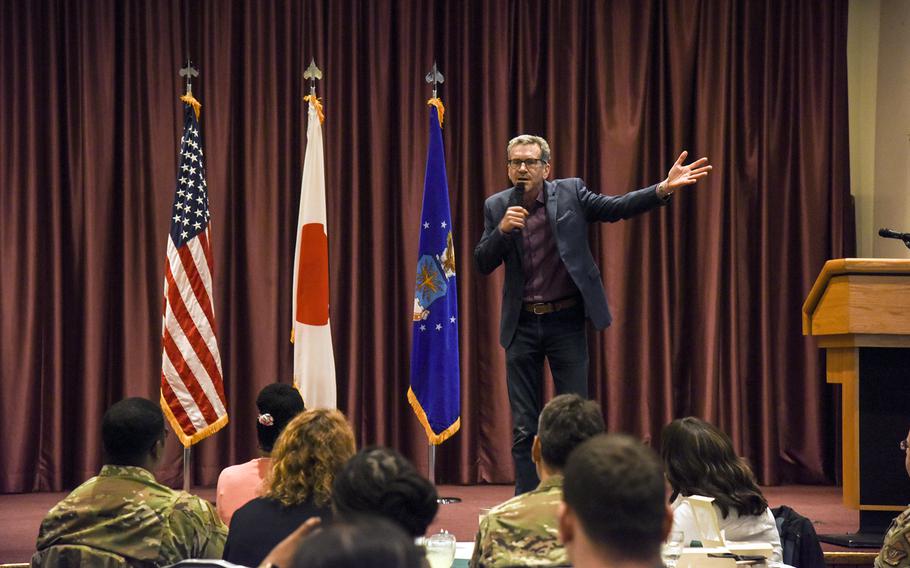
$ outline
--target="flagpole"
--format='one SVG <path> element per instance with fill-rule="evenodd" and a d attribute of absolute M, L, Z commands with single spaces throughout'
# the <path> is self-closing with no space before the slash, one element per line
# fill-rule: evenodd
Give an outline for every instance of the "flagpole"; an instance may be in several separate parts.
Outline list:
<path fill-rule="evenodd" d="M 191 476 L 190 469 L 191 463 L 192 445 L 184 446 L 183 453 L 183 490 L 189 492 L 191 484 Z M 198 76 L 198 70 L 192 66 L 192 63 L 189 57 L 189 51 L 187 46 L 187 62 L 186 67 L 179 69 L 179 76 L 185 77 L 186 83 L 186 95 L 192 96 L 192 78 Z"/>
<path fill-rule="evenodd" d="M 327 197 L 324 144 L 322 126 L 326 118 L 321 100 L 317 97 L 316 82 L 324 77 L 313 58 L 303 74 L 304 81 L 309 83 L 309 94 L 303 97 L 304 105 L 303 113 L 306 118 L 306 145 L 300 184 L 300 196 L 297 220 L 292 273 L 293 283 L 291 300 L 293 330 L 292 335 L 294 362 L 294 383 L 300 391 L 307 408 L 336 408 L 338 403 L 335 362 L 330 323 L 330 301 Z"/>
<path fill-rule="evenodd" d="M 428 457 L 428 479 L 434 486 L 436 485 L 435 478 L 436 446 L 433 444 L 429 444 Z M 463 500 L 457 497 L 447 496 L 437 496 L 437 504 L 448 504 L 459 503 Z"/>
<path fill-rule="evenodd" d="M 425 79 L 428 84 L 432 84 L 432 98 L 437 99 L 437 87 L 444 82 L 444 75 L 438 70 L 436 61 L 434 60 L 432 69 L 426 74 Z M 428 479 L 435 487 L 436 483 L 435 477 L 436 461 L 436 445 L 432 443 L 428 443 Z M 449 504 L 462 502 L 460 498 L 448 496 L 437 496 L 437 504 Z"/>
<path fill-rule="evenodd" d="M 183 490 L 189 493 L 191 484 L 190 479 L 190 473 L 191 451 L 192 446 L 188 446 L 183 448 Z"/>
<path fill-rule="evenodd" d="M 191 446 L 221 429 L 228 423 L 228 403 L 225 395 L 220 353 L 217 346 L 215 318 L 212 302 L 212 273 L 208 194 L 206 187 L 202 137 L 199 121 L 201 103 L 192 96 L 192 79 L 199 74 L 187 55 L 186 66 L 179 70 L 179 76 L 186 79 L 186 93 L 178 98 L 183 104 L 183 132 L 179 144 L 175 190 L 167 242 L 166 270 L 164 279 L 161 340 L 162 356 L 160 403 L 162 412 L 183 446 L 183 487 L 188 490 L 192 485 L 191 464 Z M 189 385 L 202 384 L 201 396 L 193 396 Z M 191 254 L 196 261 L 187 263 L 180 260 Z M 205 314 L 198 318 L 191 314 Z"/>

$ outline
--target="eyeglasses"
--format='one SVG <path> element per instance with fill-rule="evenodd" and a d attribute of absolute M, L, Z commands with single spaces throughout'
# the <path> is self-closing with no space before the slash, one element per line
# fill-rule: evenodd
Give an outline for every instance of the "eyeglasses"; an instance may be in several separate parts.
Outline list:
<path fill-rule="evenodd" d="M 533 169 L 547 163 L 547 162 L 541 159 L 534 158 L 532 159 L 510 159 L 506 161 L 509 167 L 516 170 L 520 169 L 523 164 L 528 170 Z"/>
<path fill-rule="evenodd" d="M 901 451 L 906 452 L 910 446 L 907 441 L 906 439 L 902 440 L 901 439 L 899 446 Z"/>

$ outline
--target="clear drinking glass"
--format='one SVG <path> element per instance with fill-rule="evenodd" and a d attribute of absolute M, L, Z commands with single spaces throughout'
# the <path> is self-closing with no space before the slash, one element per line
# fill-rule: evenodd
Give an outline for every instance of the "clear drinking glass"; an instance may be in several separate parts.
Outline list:
<path fill-rule="evenodd" d="M 682 531 L 672 531 L 663 545 L 662 550 L 662 560 L 666 568 L 676 568 L 683 549 L 683 543 L 684 535 Z"/>
<path fill-rule="evenodd" d="M 423 542 L 426 550 L 426 557 L 429 564 L 430 568 L 451 568 L 454 561 L 456 546 L 456 540 L 454 535 L 444 530 L 429 537 Z"/>

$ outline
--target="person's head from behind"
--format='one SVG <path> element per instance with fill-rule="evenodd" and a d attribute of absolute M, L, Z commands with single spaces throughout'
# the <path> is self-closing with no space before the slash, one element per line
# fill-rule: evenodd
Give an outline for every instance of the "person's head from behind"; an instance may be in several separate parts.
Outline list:
<path fill-rule="evenodd" d="M 113 465 L 136 466 L 151 470 L 157 467 L 163 454 L 164 441 L 166 433 L 163 414 L 160 406 L 145 398 L 133 397 L 114 403 L 105 413 L 102 422 L 102 438 L 106 464 Z"/>
<path fill-rule="evenodd" d="M 362 450 L 349 461 L 335 480 L 332 497 L 334 510 L 339 517 L 346 519 L 365 514 L 379 515 L 398 523 L 413 537 L 422 536 L 435 516 L 438 509 L 436 489 L 428 480 L 421 476 L 410 462 L 395 450 L 388 448 L 369 448 Z"/>
<path fill-rule="evenodd" d="M 336 475 L 354 454 L 355 444 L 353 432 L 342 413 L 333 409 L 316 409 L 303 412 L 292 419 L 277 440 L 272 453 L 272 469 L 267 479 L 265 496 L 277 500 L 286 506 L 296 505 L 311 499 L 319 506 L 326 506 L 331 500 L 332 485 Z"/>
<path fill-rule="evenodd" d="M 695 417 L 687 417 L 670 422 L 661 432 L 661 456 L 669 483 L 673 491 L 671 500 L 679 496 L 701 495 L 713 498 L 725 519 L 732 508 L 740 515 L 757 515 L 762 513 L 768 505 L 756 483 L 752 471 L 746 462 L 735 453 L 732 442 L 728 435 L 713 425 Z"/>
<path fill-rule="evenodd" d="M 645 565 L 658 565 L 661 544 L 668 532 L 672 522 L 672 514 L 666 504 L 663 472 L 658 458 L 654 451 L 628 435 L 602 434 L 583 442 L 571 454 L 564 470 L 564 501 L 560 508 L 560 537 L 577 566 L 583 557 L 606 559 L 615 562 L 641 563 Z"/>
<path fill-rule="evenodd" d="M 270 454 L 280 434 L 291 420 L 305 409 L 304 402 L 299 391 L 290 384 L 274 383 L 266 386 L 258 394 L 256 404 L 258 409 L 257 426 L 257 435 L 260 450 L 266 455 Z"/>
<path fill-rule="evenodd" d="M 586 440 L 605 431 L 605 426 L 600 407 L 596 402 L 587 400 L 576 394 L 563 394 L 555 397 L 544 407 L 539 417 L 538 430 L 532 448 L 532 457 L 540 472 L 542 467 L 552 474 L 562 471 L 572 450 Z"/>
<path fill-rule="evenodd" d="M 424 552 L 415 545 L 413 537 L 405 532 L 401 526 L 387 519 L 375 516 L 359 516 L 340 522 L 336 522 L 317 532 L 303 541 L 297 551 L 292 564 L 292 568 L 422 568 L 424 564 Z"/>

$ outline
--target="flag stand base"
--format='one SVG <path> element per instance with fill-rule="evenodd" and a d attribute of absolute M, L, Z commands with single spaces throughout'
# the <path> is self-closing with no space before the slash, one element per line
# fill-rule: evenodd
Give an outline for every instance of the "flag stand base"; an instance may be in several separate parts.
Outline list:
<path fill-rule="evenodd" d="M 435 487 L 435 454 L 436 446 L 432 444 L 429 444 L 428 461 L 428 479 Z M 436 500 L 438 504 L 448 504 L 459 503 L 462 501 L 460 497 L 438 496 Z"/>
<path fill-rule="evenodd" d="M 455 497 L 450 497 L 442 496 L 437 498 L 437 504 L 448 504 L 459 503 L 462 501 L 461 498 Z"/>
<path fill-rule="evenodd" d="M 191 451 L 191 447 L 184 447 L 183 452 L 183 490 L 189 493 L 190 489 L 190 469 Z"/>

